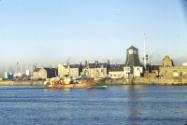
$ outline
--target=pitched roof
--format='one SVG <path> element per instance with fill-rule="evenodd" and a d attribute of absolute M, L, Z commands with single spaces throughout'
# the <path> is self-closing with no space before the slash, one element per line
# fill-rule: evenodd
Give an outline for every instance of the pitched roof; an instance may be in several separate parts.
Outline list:
<path fill-rule="evenodd" d="M 160 70 L 158 69 L 162 66 L 160 65 L 150 65 L 150 69 L 153 70 Z"/>
<path fill-rule="evenodd" d="M 33 72 L 38 72 L 42 69 L 40 68 L 36 68 L 36 70 L 35 68 Z"/>
<path fill-rule="evenodd" d="M 43 68 L 48 72 L 54 72 L 55 71 L 56 73 L 57 69 L 55 68 L 47 68 L 49 67 L 45 68 L 47 67 Z"/>
<path fill-rule="evenodd" d="M 139 50 L 137 48 L 132 45 L 126 50 L 132 49 L 137 50 Z"/>
<path fill-rule="evenodd" d="M 46 67 L 42 68 L 37 68 L 33 71 L 36 72 L 38 72 L 42 69 L 46 70 L 48 72 L 54 72 L 55 71 L 56 73 L 57 69 L 58 68 L 53 68 Z"/>
<path fill-rule="evenodd" d="M 117 64 L 115 65 L 110 65 L 109 71 L 114 71 L 112 72 L 119 71 L 123 71 L 125 69 L 122 69 L 126 66 L 123 64 Z"/>
<path fill-rule="evenodd" d="M 89 66 L 89 68 L 107 68 L 107 65 L 109 64 L 105 63 L 91 63 L 87 66 Z"/>
<path fill-rule="evenodd" d="M 71 68 L 80 68 L 82 66 L 79 64 L 72 64 L 68 66 Z"/>

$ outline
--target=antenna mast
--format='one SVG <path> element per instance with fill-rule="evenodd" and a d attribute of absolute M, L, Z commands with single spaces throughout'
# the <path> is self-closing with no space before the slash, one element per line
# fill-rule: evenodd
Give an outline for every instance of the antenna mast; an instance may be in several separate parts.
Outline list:
<path fill-rule="evenodd" d="M 148 57 L 146 49 L 148 48 L 146 48 L 147 46 L 146 47 L 147 41 L 147 37 L 145 32 L 144 35 L 144 59 L 143 57 L 144 63 L 144 67 L 146 71 L 147 65 Z"/>

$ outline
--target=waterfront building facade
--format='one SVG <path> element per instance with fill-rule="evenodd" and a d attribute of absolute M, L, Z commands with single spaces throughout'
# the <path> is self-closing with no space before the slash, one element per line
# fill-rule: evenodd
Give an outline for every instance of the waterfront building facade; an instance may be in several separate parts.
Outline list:
<path fill-rule="evenodd" d="M 74 78 L 76 78 L 80 76 L 82 71 L 82 64 L 73 64 L 69 65 L 68 66 L 66 65 L 58 65 L 58 76 L 60 77 L 64 77 L 65 75 L 69 75 Z"/>
<path fill-rule="evenodd" d="M 4 72 L 4 74 L 3 79 L 6 80 L 13 80 L 13 73 L 9 72 Z"/>
<path fill-rule="evenodd" d="M 54 77 L 58 76 L 58 70 L 55 68 L 47 68 L 41 67 L 43 68 L 36 68 L 33 72 L 31 78 L 31 79 L 36 80 L 45 80 L 45 79 Z"/>
<path fill-rule="evenodd" d="M 66 66 L 64 65 L 59 64 L 58 67 L 58 75 L 61 79 L 62 76 L 63 78 L 64 76 L 67 72 Z"/>
<path fill-rule="evenodd" d="M 186 79 L 187 77 L 187 67 L 183 66 L 176 66 L 174 67 L 160 67 L 160 73 L 159 74 L 161 78 L 170 79 L 174 79 L 172 78 L 176 79 L 178 78 L 179 79 Z"/>
<path fill-rule="evenodd" d="M 74 78 L 78 78 L 81 74 L 82 70 L 82 64 L 78 65 L 80 64 L 76 64 L 72 65 L 69 65 L 68 69 L 69 71 L 69 75 Z"/>
<path fill-rule="evenodd" d="M 122 64 L 117 64 L 115 65 L 110 65 L 110 66 L 109 70 L 108 75 L 110 78 L 115 79 L 124 78 L 124 66 L 126 65 Z"/>
<path fill-rule="evenodd" d="M 82 75 L 86 77 L 94 78 L 98 79 L 96 78 L 103 78 L 107 77 L 108 73 L 108 68 L 109 64 L 105 63 L 100 63 L 97 61 L 94 62 L 96 63 L 90 63 L 87 61 L 86 60 L 84 67 L 83 65 Z"/>
<path fill-rule="evenodd" d="M 181 65 L 183 66 L 187 66 L 187 62 L 185 62 Z"/>
<path fill-rule="evenodd" d="M 166 56 L 162 61 L 162 65 L 159 70 L 159 76 L 164 79 L 186 79 L 187 77 L 187 67 L 185 66 L 174 66 L 173 60 L 168 56 Z"/>

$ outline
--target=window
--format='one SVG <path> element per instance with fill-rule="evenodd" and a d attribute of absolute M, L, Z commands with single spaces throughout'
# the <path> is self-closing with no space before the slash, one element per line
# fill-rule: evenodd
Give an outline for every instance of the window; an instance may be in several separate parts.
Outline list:
<path fill-rule="evenodd" d="M 129 52 L 129 54 L 133 54 L 133 49 L 131 49 L 127 52 Z"/>

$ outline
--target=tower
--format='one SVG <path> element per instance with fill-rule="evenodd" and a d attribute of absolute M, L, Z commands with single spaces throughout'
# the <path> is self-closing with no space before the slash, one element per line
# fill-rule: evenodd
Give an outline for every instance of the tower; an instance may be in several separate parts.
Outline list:
<path fill-rule="evenodd" d="M 124 69 L 124 77 L 127 78 L 141 77 L 141 76 L 143 73 L 143 68 L 140 62 L 139 58 L 139 54 L 138 49 L 133 46 L 129 47 L 127 50 L 126 61 Z"/>
<path fill-rule="evenodd" d="M 125 65 L 128 66 L 134 67 L 135 66 L 141 66 L 141 64 L 139 58 L 139 54 L 138 49 L 133 46 L 129 47 L 127 50 L 126 61 Z"/>

